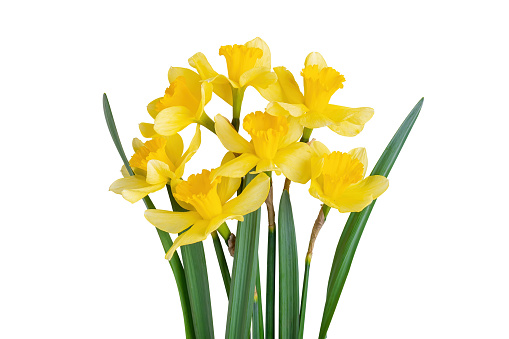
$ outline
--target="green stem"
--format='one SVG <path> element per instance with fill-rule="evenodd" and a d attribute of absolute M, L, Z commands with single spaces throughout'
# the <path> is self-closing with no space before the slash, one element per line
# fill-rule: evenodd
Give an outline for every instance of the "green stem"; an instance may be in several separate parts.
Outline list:
<path fill-rule="evenodd" d="M 237 132 L 238 132 L 240 124 L 240 114 L 245 88 L 232 88 L 233 104 L 232 102 L 233 113 L 232 124 Z"/>
<path fill-rule="evenodd" d="M 304 126 L 303 134 L 300 140 L 300 142 L 305 142 L 305 143 L 309 142 L 309 139 L 313 130 L 314 129 L 312 129 L 305 127 Z"/>
<path fill-rule="evenodd" d="M 257 291 L 255 289 L 253 308 L 253 316 L 252 331 L 252 335 L 253 339 L 260 339 L 260 333 L 259 322 L 259 308 Z"/>
<path fill-rule="evenodd" d="M 213 133 L 215 134 L 215 123 L 204 111 L 200 117 L 199 124 L 205 127 Z"/>
<path fill-rule="evenodd" d="M 273 192 L 272 179 L 271 181 L 271 185 L 266 203 L 268 214 L 268 224 L 269 222 L 268 230 L 267 265 L 267 286 L 266 317 L 266 335 L 267 339 L 274 339 L 275 333 L 275 277 L 276 255 L 276 232 L 275 213 L 273 203 Z"/>
<path fill-rule="evenodd" d="M 318 216 L 313 227 L 307 252 L 305 260 L 305 269 L 302 290 L 300 311 L 299 322 L 299 333 L 298 338 L 301 339 L 303 338 L 307 300 L 308 285 L 310 268 L 314 245 L 316 239 L 321 228 L 325 222 L 327 216 L 331 208 L 327 205 L 323 204 Z"/>
<path fill-rule="evenodd" d="M 217 230 L 221 236 L 224 240 L 227 245 L 231 234 L 231 232 L 226 223 L 224 221 L 219 227 Z"/>
<path fill-rule="evenodd" d="M 214 246 L 220 269 L 222 277 L 226 291 L 227 296 L 229 297 L 231 279 L 229 270 L 224 253 L 219 237 L 217 231 L 211 233 L 213 241 Z"/>
<path fill-rule="evenodd" d="M 193 322 L 185 273 L 179 255 L 175 253 L 169 263 L 174 275 L 179 293 L 180 302 L 184 320 L 185 331 L 187 339 L 192 339 L 196 338 L 193 326 Z M 128 172 L 131 176 L 134 175 L 121 144 L 107 96 L 104 92 L 103 97 L 103 108 L 107 125 L 112 139 L 123 162 Z M 169 234 L 156 228 L 159 237 L 165 252 L 166 253 L 173 244 L 173 242 Z M 150 198 L 147 195 L 143 200 L 147 209 L 156 209 Z"/>
<path fill-rule="evenodd" d="M 262 302 L 262 297 L 260 277 L 260 273 L 259 260 L 258 263 L 258 268 L 256 286 L 255 297 L 255 301 L 256 307 L 253 311 L 253 330 L 255 326 L 255 314 L 257 314 L 257 321 L 256 319 L 258 330 L 258 334 L 256 337 L 253 335 L 253 339 L 257 338 L 262 339 L 264 338 L 263 311 Z M 253 333 L 254 334 L 254 330 Z"/>

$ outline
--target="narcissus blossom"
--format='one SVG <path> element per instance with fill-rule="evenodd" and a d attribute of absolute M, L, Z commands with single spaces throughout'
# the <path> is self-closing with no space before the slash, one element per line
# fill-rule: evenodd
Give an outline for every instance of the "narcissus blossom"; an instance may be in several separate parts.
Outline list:
<path fill-rule="evenodd" d="M 200 76 L 193 71 L 185 68 L 171 67 L 168 73 L 170 85 L 166 90 L 164 96 L 156 99 L 148 104 L 147 109 L 149 113 L 155 121 L 155 124 L 145 123 L 140 123 L 140 129 L 143 136 L 149 138 L 159 135 L 166 136 L 172 135 L 182 130 L 189 125 L 193 123 L 197 123 L 209 127 L 213 126 L 212 120 L 208 117 L 204 111 L 205 105 L 211 100 L 212 92 L 212 84 L 207 82 L 202 82 Z"/>
<path fill-rule="evenodd" d="M 120 194 L 127 200 L 133 203 L 141 199 L 150 193 L 155 192 L 163 188 L 169 183 L 176 185 L 179 180 L 183 176 L 185 165 L 196 152 L 200 145 L 201 141 L 201 134 L 198 125 L 195 134 L 186 152 L 183 154 L 183 142 L 181 137 L 177 134 L 165 137 L 160 136 L 143 143 L 138 139 L 133 140 L 133 146 L 135 153 L 129 161 L 131 167 L 135 175 L 131 177 L 124 167 L 122 172 L 125 178 L 116 180 L 109 188 L 115 193 Z"/>
<path fill-rule="evenodd" d="M 311 183 L 309 191 L 312 196 L 320 200 L 327 205 L 338 210 L 343 213 L 350 212 L 357 212 L 361 211 L 375 199 L 379 197 L 389 187 L 389 182 L 387 178 L 379 175 L 369 176 L 364 178 L 367 168 L 367 156 L 364 148 L 359 148 L 353 149 L 347 153 L 337 152 L 330 152 L 325 145 L 319 142 L 315 141 L 311 145 L 314 154 L 311 161 L 312 167 L 312 174 Z"/>
<path fill-rule="evenodd" d="M 298 141 L 302 134 L 302 126 L 293 119 L 288 120 L 284 117 L 279 117 L 258 111 L 247 115 L 243 121 L 243 128 L 252 137 L 250 142 L 243 138 L 223 116 L 216 114 L 215 121 L 216 133 L 222 144 L 231 152 L 241 155 L 212 171 L 212 176 L 242 177 L 255 167 L 255 173 L 267 171 L 275 171 L 278 176 L 281 172 L 290 180 L 301 183 L 306 183 L 310 178 L 310 167 L 311 151 L 309 145 Z"/>
<path fill-rule="evenodd" d="M 268 195 L 270 184 L 270 178 L 264 173 L 258 175 L 247 185 L 239 196 L 230 200 L 238 187 L 229 183 L 224 187 L 222 177 L 211 178 L 210 171 L 204 170 L 199 174 L 191 175 L 187 181 L 181 181 L 174 189 L 174 196 L 179 201 L 183 201 L 192 206 L 193 210 L 185 212 L 176 212 L 154 209 L 146 210 L 145 216 L 148 221 L 158 228 L 166 232 L 173 233 L 185 232 L 177 237 L 172 246 L 166 254 L 166 259 L 171 259 L 176 249 L 181 246 L 202 241 L 212 232 L 216 230 L 224 221 L 231 219 L 243 221 L 243 216 L 254 211 L 260 207 Z"/>
<path fill-rule="evenodd" d="M 216 94 L 232 106 L 232 88 L 245 90 L 248 86 L 252 86 L 258 90 L 265 88 L 276 81 L 276 75 L 271 70 L 271 57 L 268 45 L 261 38 L 256 38 L 242 45 L 232 45 L 222 46 L 219 51 L 219 55 L 224 56 L 226 60 L 228 72 L 228 77 L 217 73 L 212 67 L 203 53 L 197 53 L 189 59 L 189 64 L 197 70 L 203 80 L 213 83 L 213 89 Z"/>
<path fill-rule="evenodd" d="M 284 67 L 273 68 L 278 77 L 278 82 L 259 92 L 270 102 L 265 111 L 276 116 L 295 116 L 303 126 L 312 129 L 326 126 L 338 134 L 345 136 L 354 136 L 361 132 L 366 122 L 370 120 L 374 113 L 373 109 L 368 107 L 352 108 L 330 104 L 329 102 L 332 96 L 338 89 L 343 88 L 344 76 L 331 67 L 328 67 L 323 57 L 317 51 L 308 55 L 305 61 L 305 66 L 301 73 L 304 81 L 304 95 L 300 90 L 292 73 Z"/>

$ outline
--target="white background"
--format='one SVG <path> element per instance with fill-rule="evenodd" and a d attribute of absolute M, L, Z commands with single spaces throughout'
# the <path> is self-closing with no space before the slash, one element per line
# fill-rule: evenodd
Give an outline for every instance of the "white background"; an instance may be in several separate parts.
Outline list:
<path fill-rule="evenodd" d="M 175 282 L 154 229 L 144 218 L 142 202 L 132 205 L 107 189 L 120 175 L 121 161 L 111 141 L 103 118 L 101 96 L 107 92 L 124 146 L 130 157 L 132 137 L 140 137 L 137 124 L 152 121 L 145 108 L 148 102 L 162 95 L 168 84 L 166 75 L 170 66 L 186 67 L 188 57 L 201 50 L 217 71 L 226 73 L 225 61 L 217 54 L 220 45 L 241 44 L 259 35 L 271 48 L 273 66 L 286 65 L 298 78 L 307 53 L 318 50 L 331 66 L 346 76 L 345 86 L 330 102 L 350 107 L 367 106 L 375 108 L 375 115 L 357 138 L 343 138 L 326 129 L 312 133 L 335 151 L 366 146 L 371 168 L 402 121 L 420 97 L 425 96 L 423 110 L 389 177 L 391 186 L 378 202 L 367 225 L 329 332 L 329 338 L 508 338 L 509 299 L 507 195 L 508 93 L 507 11 L 503 1 L 334 1 L 183 2 L 165 1 L 11 1 L 0 4 L 1 51 L 0 74 L 2 200 L 0 246 L 0 338 L 183 338 L 183 324 Z M 333 210 L 317 241 L 312 264 L 305 338 L 317 338 L 333 253 L 347 217 Z M 304 259 L 310 230 L 321 203 L 307 195 L 307 185 L 292 184 L 292 192 L 301 265 Z M 224 337 L 227 300 L 210 238 L 205 243 L 209 270 L 216 337 Z M 186 169 L 186 175 L 217 166 L 224 149 L 204 128 L 202 147 Z M 263 109 L 266 103 L 253 89 L 247 91 L 243 113 Z M 207 107 L 208 115 L 231 114 L 227 106 L 217 96 Z M 266 227 L 261 228 L 260 261 L 266 262 Z M 153 196 L 157 207 L 169 208 L 163 191 Z M 283 178 L 276 182 L 275 201 L 279 200 Z M 183 133 L 187 145 L 192 128 Z"/>

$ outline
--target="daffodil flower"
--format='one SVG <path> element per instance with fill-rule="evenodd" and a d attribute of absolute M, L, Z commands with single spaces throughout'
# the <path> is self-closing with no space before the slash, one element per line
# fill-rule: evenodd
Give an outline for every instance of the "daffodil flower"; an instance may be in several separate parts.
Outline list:
<path fill-rule="evenodd" d="M 168 73 L 170 85 L 166 90 L 164 96 L 156 99 L 148 104 L 147 109 L 149 113 L 155 121 L 155 124 L 145 123 L 140 123 L 140 131 L 144 137 L 151 138 L 158 135 L 165 136 L 173 135 L 179 132 L 192 123 L 197 123 L 213 130 L 213 121 L 208 117 L 204 111 L 205 105 L 211 100 L 212 90 L 212 84 L 208 82 L 202 82 L 200 76 L 193 71 L 185 68 L 171 67 Z"/>
<path fill-rule="evenodd" d="M 278 175 L 282 173 L 290 180 L 301 183 L 306 183 L 310 178 L 310 165 L 311 151 L 309 146 L 305 143 L 298 142 L 302 132 L 302 128 L 296 120 L 275 116 L 258 111 L 247 115 L 243 121 L 243 128 L 252 138 L 250 142 L 243 138 L 222 115 L 216 115 L 215 122 L 216 133 L 223 145 L 230 151 L 241 155 L 212 171 L 212 176 L 242 177 L 256 166 L 254 173 L 273 171 Z"/>
<path fill-rule="evenodd" d="M 352 108 L 329 104 L 331 97 L 338 89 L 343 88 L 344 76 L 331 67 L 328 67 L 323 57 L 317 51 L 308 55 L 305 61 L 305 66 L 301 73 L 304 81 L 304 95 L 300 90 L 292 73 L 284 67 L 278 67 L 274 68 L 278 81 L 260 92 L 263 97 L 270 101 L 265 111 L 276 116 L 290 116 L 297 117 L 301 125 L 307 128 L 312 129 L 326 126 L 338 134 L 345 136 L 354 136 L 361 132 L 366 122 L 370 120 L 374 113 L 373 109 L 368 107 Z"/>
<path fill-rule="evenodd" d="M 243 216 L 256 210 L 263 204 L 269 192 L 270 178 L 264 173 L 258 175 L 248 184 L 240 195 L 230 200 L 239 185 L 222 185 L 223 181 L 221 176 L 211 180 L 210 171 L 204 170 L 199 174 L 191 175 L 187 181 L 181 181 L 175 188 L 175 198 L 180 201 L 184 201 L 192 206 L 195 210 L 184 212 L 176 212 L 154 209 L 146 210 L 145 215 L 146 219 L 157 228 L 169 233 L 176 233 L 185 232 L 178 236 L 166 254 L 166 259 L 170 260 L 176 249 L 181 246 L 202 241 L 212 232 L 216 230 L 224 221 L 231 219 L 243 221 Z"/>
<path fill-rule="evenodd" d="M 311 161 L 312 167 L 312 172 L 311 183 L 309 191 L 312 196 L 320 200 L 330 207 L 338 209 L 340 213 L 355 212 L 360 212 L 374 200 L 380 196 L 389 187 L 389 182 L 387 178 L 379 175 L 369 176 L 365 178 L 367 167 L 367 157 L 365 148 L 359 148 L 353 149 L 347 153 L 337 152 L 330 152 L 325 145 L 317 141 L 315 141 L 310 144 L 313 151 L 313 156 Z"/>
<path fill-rule="evenodd" d="M 133 146 L 135 153 L 129 161 L 135 175 L 131 177 L 123 167 L 122 173 L 124 177 L 115 181 L 110 187 L 110 191 L 119 194 L 132 203 L 136 202 L 143 198 L 147 195 L 163 188 L 169 183 L 174 186 L 178 183 L 184 172 L 185 165 L 192 157 L 196 152 L 200 145 L 201 141 L 201 134 L 198 125 L 195 134 L 186 152 L 183 154 L 183 142 L 181 137 L 177 134 L 165 137 L 160 136 L 152 139 L 144 143 L 137 139 L 133 140 Z"/>
<path fill-rule="evenodd" d="M 271 70 L 271 57 L 268 45 L 261 38 L 256 38 L 242 45 L 233 45 L 222 46 L 219 50 L 219 55 L 224 56 L 226 60 L 228 72 L 228 77 L 217 73 L 212 67 L 203 53 L 197 53 L 189 59 L 189 64 L 198 71 L 202 80 L 206 80 L 214 85 L 213 89 L 215 93 L 225 101 L 231 105 L 233 104 L 232 93 L 232 89 L 239 89 L 242 91 L 249 86 L 252 86 L 258 90 L 265 88 L 276 81 L 276 75 Z"/>

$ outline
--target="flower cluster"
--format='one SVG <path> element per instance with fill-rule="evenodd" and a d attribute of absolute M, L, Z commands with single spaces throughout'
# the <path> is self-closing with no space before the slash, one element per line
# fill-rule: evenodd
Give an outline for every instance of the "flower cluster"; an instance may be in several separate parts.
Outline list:
<path fill-rule="evenodd" d="M 140 124 L 141 135 L 148 139 L 145 143 L 135 138 L 133 142 L 134 154 L 129 162 L 135 174 L 131 176 L 123 169 L 124 177 L 114 182 L 109 189 L 133 203 L 156 191 L 166 187 L 185 212 L 157 210 L 147 210 L 145 216 L 156 228 L 179 235 L 165 257 L 169 259 L 178 247 L 202 241 L 229 219 L 243 220 L 243 216 L 258 209 L 266 199 L 271 185 L 270 172 L 283 175 L 289 180 L 302 184 L 310 183 L 309 194 L 341 212 L 361 211 L 388 188 L 388 180 L 381 176 L 366 176 L 367 156 L 364 148 L 357 148 L 348 152 L 330 151 L 323 143 L 309 139 L 312 130 L 326 126 L 339 135 L 351 137 L 361 132 L 365 124 L 373 115 L 373 109 L 368 107 L 350 108 L 330 103 L 332 96 L 343 87 L 346 78 L 335 69 L 327 65 L 322 55 L 316 52 L 310 53 L 305 60 L 301 75 L 303 79 L 303 91 L 299 86 L 293 74 L 284 67 L 272 67 L 269 47 L 262 39 L 256 38 L 242 45 L 227 45 L 219 48 L 219 55 L 225 57 L 228 75 L 216 73 L 203 53 L 197 53 L 188 60 L 193 69 L 173 67 L 168 71 L 169 85 L 162 96 L 150 102 L 146 108 L 154 121 Z M 198 150 L 201 140 L 201 125 L 216 135 L 228 152 L 219 167 L 189 176 L 183 181 L 185 165 Z M 267 102 L 265 109 L 247 114 L 240 120 L 240 109 L 245 89 L 249 86 L 254 87 Z M 212 120 L 205 111 L 213 93 L 233 107 L 233 116 L 217 114 Z M 183 140 L 178 133 L 191 124 L 196 124 L 196 132 L 185 153 Z M 258 175 L 240 191 L 241 181 L 249 173 Z M 244 139 L 238 132 L 241 125 L 251 140 Z"/>

